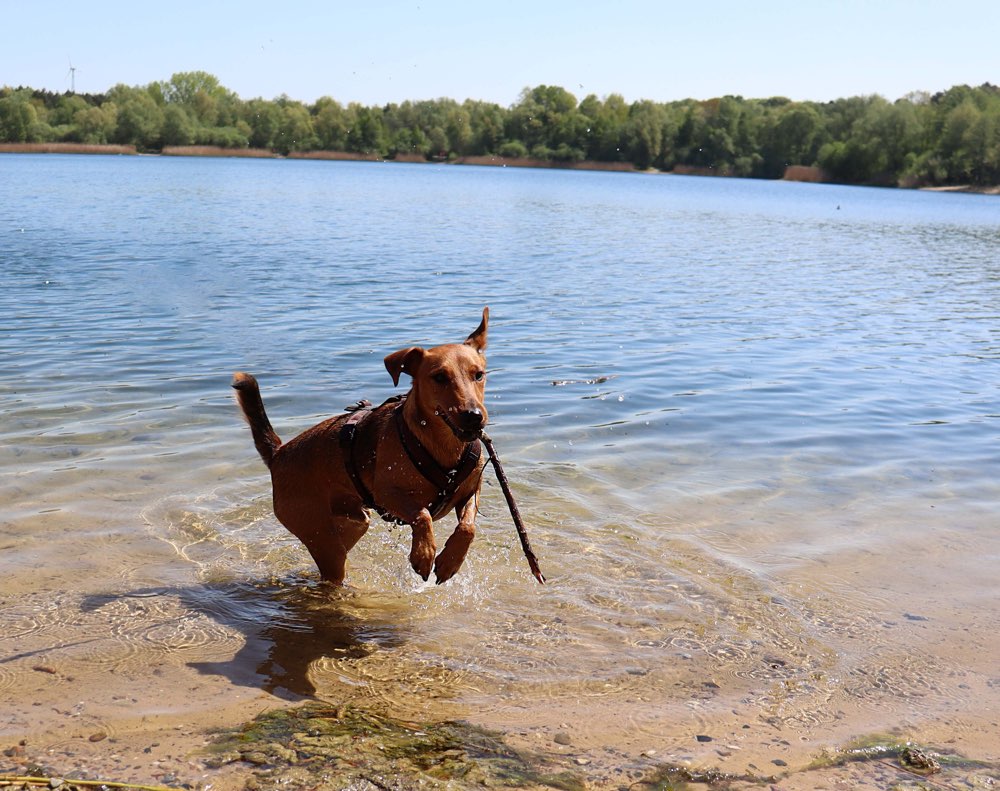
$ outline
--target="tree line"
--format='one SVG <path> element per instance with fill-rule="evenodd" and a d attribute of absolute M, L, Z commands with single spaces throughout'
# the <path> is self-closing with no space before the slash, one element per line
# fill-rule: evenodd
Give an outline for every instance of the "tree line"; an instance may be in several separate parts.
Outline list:
<path fill-rule="evenodd" d="M 961 184 L 1000 185 L 1000 88 L 989 83 L 976 87 L 960 85 L 938 93 L 913 93 L 892 102 L 878 95 L 843 98 L 828 102 L 797 102 L 781 97 L 754 100 L 732 95 L 708 100 L 626 102 L 621 95 L 577 97 L 562 87 L 543 85 L 525 89 L 510 108 L 484 101 L 439 99 L 368 106 L 322 97 L 312 105 L 287 98 L 242 100 L 210 74 L 198 71 L 174 74 L 169 80 L 133 87 L 119 84 L 102 94 L 55 93 L 22 87 L 0 89 L 0 142 L 25 143 L 67 142 L 134 145 L 139 151 L 156 152 L 168 146 L 192 145 L 263 149 L 284 155 L 294 152 L 337 151 L 391 158 L 406 155 L 442 161 L 467 156 L 525 157 L 567 163 L 585 161 L 631 164 L 634 168 L 716 173 L 743 177 L 780 178 L 789 165 L 820 167 L 827 179 L 845 183 L 911 186 Z"/>

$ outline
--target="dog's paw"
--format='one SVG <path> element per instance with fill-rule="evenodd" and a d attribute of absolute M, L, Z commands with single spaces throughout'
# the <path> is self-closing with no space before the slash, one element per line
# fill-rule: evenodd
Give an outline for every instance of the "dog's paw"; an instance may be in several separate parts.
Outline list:
<path fill-rule="evenodd" d="M 428 581 L 434 562 L 434 558 L 435 548 L 433 544 L 422 544 L 413 546 L 409 556 L 410 564 L 413 569 L 424 581 Z"/>
<path fill-rule="evenodd" d="M 434 568 L 436 579 L 436 584 L 441 584 L 451 578 L 460 570 L 472 540 L 472 532 L 457 531 L 447 541 L 444 548 L 435 561 Z"/>
<path fill-rule="evenodd" d="M 439 585 L 449 580 L 458 571 L 458 567 L 453 564 L 442 563 L 440 555 L 434 565 L 435 579 L 435 583 Z"/>

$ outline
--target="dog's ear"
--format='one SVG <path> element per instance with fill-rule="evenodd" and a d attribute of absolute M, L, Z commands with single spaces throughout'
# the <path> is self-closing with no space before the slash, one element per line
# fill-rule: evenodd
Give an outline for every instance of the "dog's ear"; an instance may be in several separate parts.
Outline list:
<path fill-rule="evenodd" d="M 464 343 L 472 347 L 481 354 L 487 346 L 487 333 L 489 317 L 489 307 L 484 307 L 481 321 L 477 329 L 471 334 L 467 338 Z"/>
<path fill-rule="evenodd" d="M 392 378 L 394 385 L 398 385 L 400 374 L 405 372 L 413 377 L 416 373 L 425 353 L 424 349 L 420 347 L 409 347 L 392 353 L 384 358 L 384 365 Z"/>

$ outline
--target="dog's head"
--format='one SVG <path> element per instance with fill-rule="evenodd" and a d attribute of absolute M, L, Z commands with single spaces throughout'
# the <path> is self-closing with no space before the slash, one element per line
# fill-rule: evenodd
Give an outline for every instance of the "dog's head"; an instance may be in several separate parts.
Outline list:
<path fill-rule="evenodd" d="M 484 401 L 486 370 L 485 353 L 489 312 L 488 307 L 483 310 L 480 326 L 462 343 L 441 345 L 428 349 L 411 347 L 394 352 L 385 358 L 385 366 L 397 386 L 401 372 L 412 376 L 412 386 L 409 398 L 416 400 L 417 408 L 422 415 L 436 417 L 442 420 L 461 441 L 468 442 L 476 438 L 487 422 L 488 417 Z"/>

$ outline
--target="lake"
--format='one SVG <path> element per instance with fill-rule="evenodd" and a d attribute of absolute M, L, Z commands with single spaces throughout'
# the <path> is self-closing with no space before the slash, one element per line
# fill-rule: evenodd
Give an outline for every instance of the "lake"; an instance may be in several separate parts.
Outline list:
<path fill-rule="evenodd" d="M 821 751 L 884 732 L 996 762 L 1000 703 L 998 577 L 1000 506 L 1000 202 L 988 196 L 675 176 L 409 164 L 4 154 L 0 159 L 0 737 L 47 755 L 61 772 L 173 733 L 181 751 L 209 726 L 303 697 L 352 702 L 415 721 L 456 718 L 504 731 L 515 743 L 579 760 L 596 784 L 662 759 L 737 773 L 803 767 Z M 381 358 L 400 347 L 460 341 L 476 327 L 483 305 L 491 307 L 488 400 L 491 428 L 548 584 L 532 580 L 500 492 L 488 471 L 478 535 L 461 574 L 443 586 L 423 583 L 407 565 L 408 531 L 377 520 L 351 556 L 345 592 L 319 586 L 309 555 L 272 517 L 268 477 L 230 395 L 232 371 L 254 372 L 276 431 L 284 440 L 362 397 L 378 402 L 395 392 Z M 439 547 L 451 529 L 451 517 L 437 524 Z"/>

